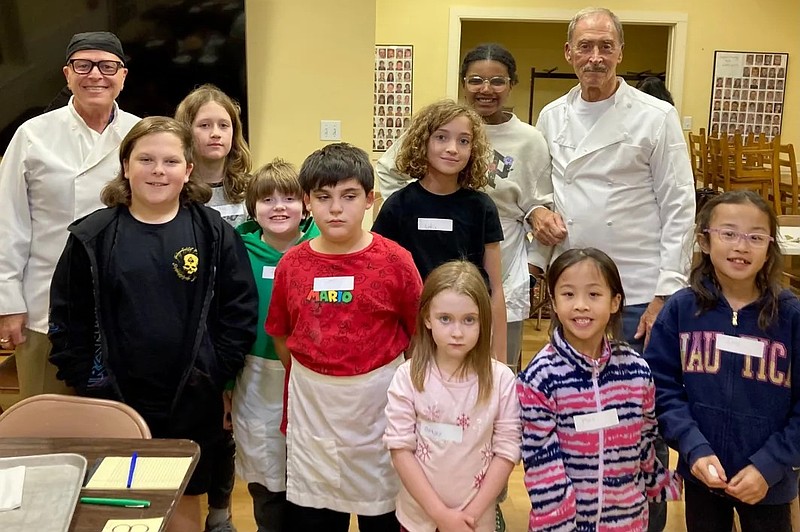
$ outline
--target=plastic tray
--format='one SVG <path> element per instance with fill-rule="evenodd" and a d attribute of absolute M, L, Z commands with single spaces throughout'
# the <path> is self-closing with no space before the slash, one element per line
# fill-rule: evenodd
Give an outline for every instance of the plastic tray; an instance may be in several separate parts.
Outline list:
<path fill-rule="evenodd" d="M 22 465 L 26 466 L 22 506 L 15 510 L 0 512 L 0 529 L 4 532 L 67 532 L 79 497 L 87 465 L 86 458 L 77 454 L 53 454 L 0 458 L 0 470 Z"/>

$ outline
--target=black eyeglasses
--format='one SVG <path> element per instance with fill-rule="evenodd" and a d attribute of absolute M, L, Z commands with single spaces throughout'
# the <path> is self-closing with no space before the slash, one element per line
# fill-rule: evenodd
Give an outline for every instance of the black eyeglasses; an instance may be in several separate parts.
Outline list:
<path fill-rule="evenodd" d="M 72 59 L 68 61 L 68 63 L 76 74 L 89 74 L 95 66 L 96 66 L 101 74 L 109 76 L 115 75 L 118 71 L 118 70 L 124 66 L 122 62 L 110 60 L 93 61 L 86 59 Z"/>

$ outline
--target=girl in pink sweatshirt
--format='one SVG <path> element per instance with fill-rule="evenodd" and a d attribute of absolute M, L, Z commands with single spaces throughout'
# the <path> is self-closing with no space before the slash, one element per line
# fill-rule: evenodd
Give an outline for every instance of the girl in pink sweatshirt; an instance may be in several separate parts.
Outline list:
<path fill-rule="evenodd" d="M 490 346 L 492 317 L 491 302 L 485 282 L 475 266 L 466 261 L 453 261 L 438 267 L 429 274 L 423 289 L 417 321 L 417 331 L 412 344 L 411 359 L 398 368 L 388 392 L 387 427 L 384 439 L 402 483 L 397 502 L 397 516 L 404 530 L 411 532 L 431 532 L 438 530 L 465 532 L 492 532 L 495 528 L 495 503 L 520 455 L 520 423 L 514 376 L 509 368 L 493 359 Z"/>

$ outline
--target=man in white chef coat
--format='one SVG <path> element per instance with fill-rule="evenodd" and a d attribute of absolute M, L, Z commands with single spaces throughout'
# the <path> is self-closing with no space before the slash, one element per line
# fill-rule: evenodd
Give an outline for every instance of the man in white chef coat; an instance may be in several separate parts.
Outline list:
<path fill-rule="evenodd" d="M 50 284 L 54 269 L 66 242 L 68 225 L 74 220 L 103 207 L 99 197 L 102 187 L 119 173 L 118 148 L 122 139 L 140 118 L 120 110 L 115 101 L 123 87 L 127 72 L 121 43 L 114 34 L 106 32 L 84 32 L 73 36 L 66 50 L 66 62 L 62 70 L 73 95 L 66 106 L 28 120 L 16 131 L 0 163 L 0 291 L 0 349 L 15 349 L 21 397 L 50 392 L 66 392 L 63 384 L 55 378 L 56 369 L 47 359 L 51 346 L 47 337 Z"/>
<path fill-rule="evenodd" d="M 541 110 L 536 127 L 546 138 L 552 159 L 553 211 L 540 207 L 534 211 L 533 235 L 542 244 L 555 246 L 554 257 L 569 248 L 595 247 L 605 251 L 618 265 L 627 299 L 623 314 L 624 336 L 641 353 L 654 322 L 667 297 L 686 285 L 695 208 L 695 187 L 686 145 L 677 112 L 672 105 L 636 90 L 615 74 L 623 58 L 624 34 L 620 20 L 605 8 L 588 8 L 577 13 L 570 22 L 564 52 L 579 80 L 579 85 Z M 651 506 L 650 532 L 662 531 L 666 518 L 665 503 Z M 659 457 L 663 460 L 666 448 L 663 444 Z"/>

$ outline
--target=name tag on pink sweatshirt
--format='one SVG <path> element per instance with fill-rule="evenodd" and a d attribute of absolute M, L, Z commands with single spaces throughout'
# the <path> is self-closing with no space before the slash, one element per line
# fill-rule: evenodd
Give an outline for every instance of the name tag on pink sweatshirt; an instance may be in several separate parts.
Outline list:
<path fill-rule="evenodd" d="M 420 434 L 429 439 L 436 441 L 448 441 L 458 443 L 462 442 L 463 434 L 463 430 L 461 426 L 427 421 L 422 421 L 420 424 Z"/>
<path fill-rule="evenodd" d="M 595 413 L 579 415 L 573 417 L 576 432 L 585 432 L 594 431 L 618 425 L 619 420 L 616 408 Z"/>

